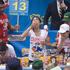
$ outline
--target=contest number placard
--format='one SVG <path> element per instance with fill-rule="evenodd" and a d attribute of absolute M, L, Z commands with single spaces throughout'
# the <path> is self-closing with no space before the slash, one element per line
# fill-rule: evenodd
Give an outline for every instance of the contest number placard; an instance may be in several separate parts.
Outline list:
<path fill-rule="evenodd" d="M 28 0 L 9 0 L 9 13 L 12 15 L 18 15 L 16 14 L 23 15 L 27 15 L 28 13 Z"/>

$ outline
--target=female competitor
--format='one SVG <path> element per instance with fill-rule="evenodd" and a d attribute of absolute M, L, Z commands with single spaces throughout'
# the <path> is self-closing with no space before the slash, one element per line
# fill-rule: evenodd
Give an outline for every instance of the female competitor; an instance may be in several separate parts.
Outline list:
<path fill-rule="evenodd" d="M 32 24 L 31 25 L 21 36 L 25 37 L 29 35 L 30 37 L 30 44 L 29 57 L 30 62 L 29 63 L 34 61 L 35 60 L 42 54 L 43 56 L 44 52 L 44 50 L 43 52 L 45 45 L 49 45 L 50 44 L 49 41 L 50 39 L 48 35 L 48 26 L 46 29 L 42 29 L 41 31 L 40 26 L 41 20 L 39 16 L 34 16 L 32 19 Z"/>

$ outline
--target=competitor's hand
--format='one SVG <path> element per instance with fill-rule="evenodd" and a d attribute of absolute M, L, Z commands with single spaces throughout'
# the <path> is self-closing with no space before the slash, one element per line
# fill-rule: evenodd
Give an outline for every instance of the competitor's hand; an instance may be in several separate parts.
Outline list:
<path fill-rule="evenodd" d="M 56 43 L 52 43 L 51 45 L 52 47 L 56 47 L 58 45 Z"/>
<path fill-rule="evenodd" d="M 19 24 L 17 24 L 14 26 L 15 30 L 19 30 L 20 27 Z"/>
<path fill-rule="evenodd" d="M 60 51 L 62 50 L 62 47 L 57 47 L 57 50 Z"/>

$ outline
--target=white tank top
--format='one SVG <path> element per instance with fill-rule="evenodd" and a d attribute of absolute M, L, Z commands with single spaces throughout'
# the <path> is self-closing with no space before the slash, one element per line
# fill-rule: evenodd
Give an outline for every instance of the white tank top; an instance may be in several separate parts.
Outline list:
<path fill-rule="evenodd" d="M 40 30 L 41 32 L 40 36 L 36 36 L 35 33 L 33 32 L 33 30 L 31 30 L 29 31 L 29 36 L 30 36 L 30 51 L 29 51 L 29 60 L 32 60 L 33 61 L 35 58 L 33 55 L 34 52 L 41 52 L 42 54 L 43 48 L 40 42 L 45 40 L 48 35 L 48 31 L 47 31 L 43 29 L 43 30 Z M 35 50 L 35 51 L 34 51 Z"/>

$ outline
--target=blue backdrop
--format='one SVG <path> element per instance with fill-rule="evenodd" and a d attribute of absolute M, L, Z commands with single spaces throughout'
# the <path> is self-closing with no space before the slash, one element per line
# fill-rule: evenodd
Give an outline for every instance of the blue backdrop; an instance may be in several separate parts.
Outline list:
<path fill-rule="evenodd" d="M 19 2 L 16 1 L 18 0 L 9 0 L 9 6 L 5 11 L 8 16 L 9 20 L 9 21 L 12 25 L 16 25 L 17 21 L 17 16 L 19 16 L 19 22 L 18 20 L 20 27 L 20 28 L 18 32 L 16 32 L 16 31 L 12 33 L 13 35 L 13 33 L 16 34 L 20 34 L 26 30 L 27 28 L 31 23 L 30 15 L 31 16 L 33 14 L 39 14 L 40 16 L 44 16 L 48 5 L 51 1 L 54 1 L 52 0 L 19 0 Z M 24 47 L 29 48 L 29 37 L 27 37 L 25 41 L 10 41 L 10 42 L 14 47 L 16 51 L 17 55 L 18 56 L 22 56 L 22 52 L 21 52 Z M 52 34 L 51 32 L 50 36 Z M 55 36 L 56 35 L 52 36 L 55 37 Z"/>

